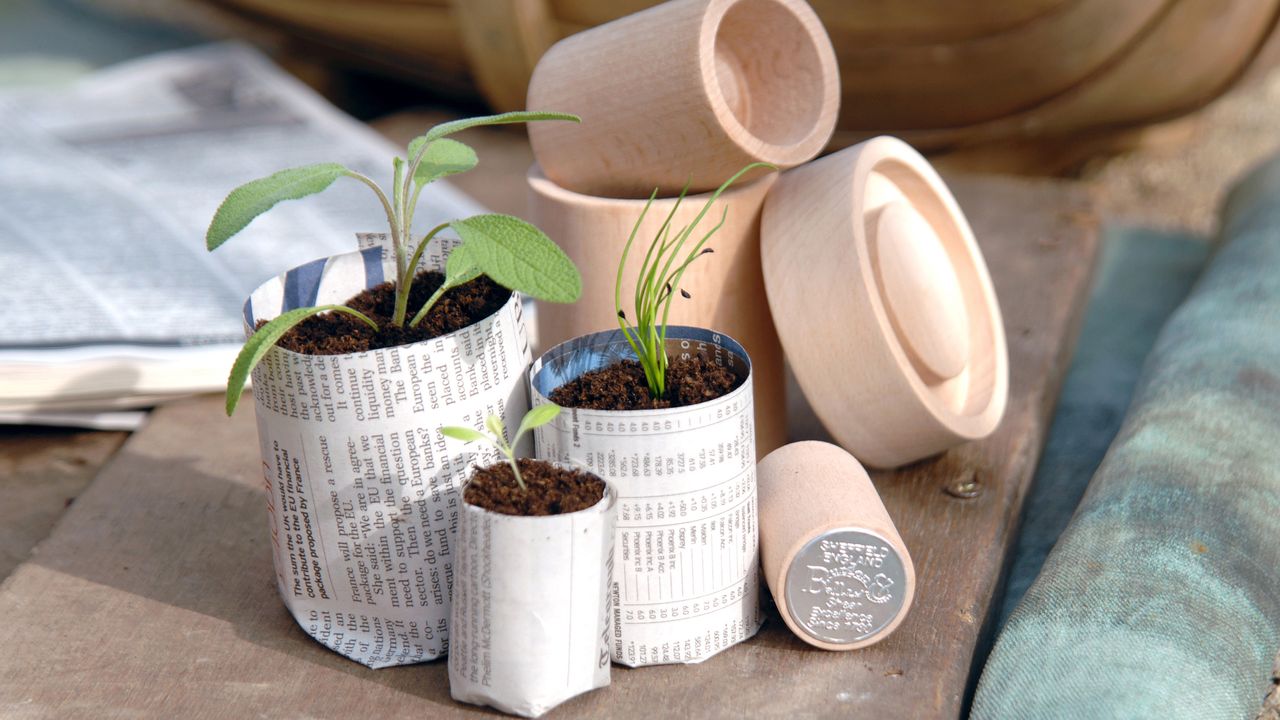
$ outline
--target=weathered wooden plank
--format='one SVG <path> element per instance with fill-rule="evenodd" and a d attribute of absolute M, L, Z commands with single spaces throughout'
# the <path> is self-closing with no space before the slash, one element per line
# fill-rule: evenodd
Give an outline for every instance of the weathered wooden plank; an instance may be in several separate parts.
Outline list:
<path fill-rule="evenodd" d="M 98 432 L 36 427 L 7 427 L 0 430 L 0 581 L 28 557 L 34 547 L 48 536 L 63 513 L 127 438 L 128 432 Z"/>
<path fill-rule="evenodd" d="M 162 407 L 77 501 L 37 556 L 16 570 L 0 593 L 0 614 L 8 631 L 0 665 L 0 715 L 24 718 L 128 715 L 150 717 L 303 716 L 307 717 L 461 715 L 482 712 L 449 701 L 445 663 L 370 672 L 305 638 L 276 599 L 253 423 L 248 412 L 228 422 L 214 397 Z M 888 641 L 864 651 L 833 653 L 815 650 L 795 639 L 774 615 L 757 637 L 698 666 L 615 669 L 613 687 L 566 703 L 554 716 L 823 717 L 856 713 L 870 717 L 957 717 L 966 683 L 1076 330 L 1097 244 L 1086 195 L 1067 185 L 972 178 L 954 184 L 983 244 L 1005 312 L 1012 367 L 1010 412 L 996 436 L 876 480 L 918 566 L 917 603 L 904 624 Z M 945 494 L 948 484 L 975 478 L 983 492 L 969 501 Z"/>

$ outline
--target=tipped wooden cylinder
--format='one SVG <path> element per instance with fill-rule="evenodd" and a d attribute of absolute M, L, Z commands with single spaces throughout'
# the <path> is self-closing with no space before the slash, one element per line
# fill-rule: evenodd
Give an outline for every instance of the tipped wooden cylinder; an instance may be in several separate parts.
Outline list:
<path fill-rule="evenodd" d="M 790 444 L 769 454 L 757 467 L 761 554 L 766 579 L 782 618 L 795 634 L 809 644 L 829 650 L 850 650 L 876 643 L 891 634 L 905 618 L 914 598 L 915 571 L 909 554 L 864 468 L 844 450 L 827 443 L 812 441 Z"/>
<path fill-rule="evenodd" d="M 803 0 L 674 0 L 561 40 L 540 59 L 529 84 L 527 108 L 577 113 L 583 124 L 533 123 L 528 127 L 535 156 L 549 179 L 576 192 L 609 197 L 647 197 L 656 185 L 660 196 L 676 195 L 687 181 L 693 193 L 711 190 L 753 160 L 790 168 L 818 155 L 834 130 L 839 101 L 839 81 L 834 49 L 818 17 Z"/>
<path fill-rule="evenodd" d="M 768 296 L 782 343 L 796 379 L 819 419 L 835 439 L 862 462 L 875 467 L 895 467 L 933 455 L 965 441 L 984 438 L 997 428 L 1008 401 L 1008 359 L 1002 318 L 982 254 L 955 199 L 926 160 L 902 140 L 881 136 L 784 173 L 769 194 L 762 217 L 762 261 Z"/>
<path fill-rule="evenodd" d="M 724 223 L 706 245 L 715 251 L 694 261 L 682 277 L 681 286 L 691 297 L 674 297 L 667 323 L 705 328 L 731 336 L 742 343 L 752 360 L 756 403 L 756 446 L 760 457 L 785 443 L 787 435 L 783 354 L 766 299 L 759 249 L 761 207 L 778 174 L 772 173 L 753 182 L 735 185 L 721 195 L 698 226 L 697 238 L 713 227 L 727 210 Z M 541 303 L 538 307 L 538 341 L 543 349 L 588 333 L 619 328 L 615 308 L 615 272 L 630 233 L 647 201 L 593 197 L 568 191 L 547 179 L 536 165 L 528 172 L 530 220 L 552 237 L 584 272 L 582 297 L 574 304 Z M 638 273 L 648 246 L 677 201 L 673 198 L 655 200 L 643 219 L 622 277 L 621 297 L 624 311 L 634 320 L 633 301 Z M 685 197 L 671 222 L 676 230 L 693 221 L 707 200 L 707 195 Z"/>

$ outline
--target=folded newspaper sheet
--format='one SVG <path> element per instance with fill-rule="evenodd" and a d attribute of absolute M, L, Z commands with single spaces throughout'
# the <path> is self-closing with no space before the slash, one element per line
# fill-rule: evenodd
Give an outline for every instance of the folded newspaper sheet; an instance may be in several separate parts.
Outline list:
<path fill-rule="evenodd" d="M 757 498 L 752 392 L 749 363 L 743 347 L 726 336 L 697 328 L 671 326 L 668 337 L 668 354 L 699 354 L 747 375 L 747 382 L 729 394 L 697 405 L 662 410 L 618 411 L 570 409 L 535 431 L 538 458 L 579 464 L 614 484 L 619 496 L 613 588 L 614 613 L 610 643 L 613 660 L 629 666 L 699 662 L 755 634 L 763 620 L 759 607 Z M 586 372 L 635 355 L 619 330 L 580 337 L 550 349 L 530 369 L 534 405 L 545 403 L 552 390 Z"/>
<path fill-rule="evenodd" d="M 152 56 L 93 73 L 67 88 L 0 90 L 0 273 L 6 279 L 0 294 L 9 311 L 0 338 L 0 421 L 40 412 L 146 406 L 162 397 L 221 388 L 242 338 L 240 308 L 245 297 L 266 278 L 311 259 L 349 250 L 351 233 L 385 223 L 381 207 L 365 186 L 340 182 L 312 203 L 285 203 L 244 230 L 243 235 L 211 255 L 203 247 L 204 231 L 218 204 L 232 187 L 283 168 L 321 161 L 337 161 L 381 180 L 389 179 L 394 146 L 335 108 L 255 51 L 237 44 L 218 44 Z M 451 186 L 437 182 L 427 187 L 419 217 L 426 226 L 483 211 Z"/>
<path fill-rule="evenodd" d="M 275 346 L 254 371 L 255 401 L 279 593 L 297 622 L 309 635 L 339 653 L 374 668 L 427 661 L 447 653 L 461 485 L 473 464 L 498 461 L 496 450 L 447 443 L 438 429 L 446 424 L 482 428 L 488 414 L 503 417 L 507 426 L 516 428 L 528 407 L 527 372 L 531 357 L 518 296 L 514 294 L 497 313 L 462 330 L 424 342 L 346 355 L 301 355 Z M 395 273 L 394 261 L 378 246 L 305 264 L 256 289 L 243 311 L 246 328 L 296 307 L 339 302 Z M 435 241 L 420 266 L 442 269 L 449 241 Z"/>

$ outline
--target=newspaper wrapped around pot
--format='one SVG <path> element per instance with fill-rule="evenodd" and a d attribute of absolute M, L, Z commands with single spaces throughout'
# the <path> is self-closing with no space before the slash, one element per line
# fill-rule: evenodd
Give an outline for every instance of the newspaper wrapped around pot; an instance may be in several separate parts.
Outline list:
<path fill-rule="evenodd" d="M 727 336 L 700 328 L 669 326 L 667 350 L 669 356 L 699 355 L 729 369 L 744 381 L 727 395 L 695 405 L 659 410 L 611 411 L 566 408 L 554 421 L 535 430 L 537 457 L 583 466 L 611 483 L 618 494 L 618 516 L 612 592 L 614 604 L 609 646 L 613 661 L 630 666 L 699 662 L 755 634 L 762 622 L 759 601 L 757 496 L 751 362 L 740 344 Z M 553 390 L 587 372 L 635 356 L 620 330 L 586 335 L 555 346 L 534 363 L 530 377 L 534 405 L 545 403 Z"/>
<path fill-rule="evenodd" d="M 499 414 L 509 426 L 518 422 L 528 407 L 526 374 L 531 358 L 519 297 L 514 294 L 496 313 L 464 329 L 426 341 L 396 347 L 343 355 L 303 355 L 275 346 L 253 372 L 254 395 L 278 589 L 286 606 L 306 633 L 337 653 L 373 668 L 424 662 L 446 654 L 460 488 L 473 461 L 496 460 L 496 451 L 464 451 L 446 444 L 437 429 L 444 425 L 483 426 L 485 416 Z M 372 235 L 360 238 L 366 249 L 310 262 L 266 282 L 253 293 L 243 309 L 246 329 L 294 308 L 341 302 L 394 276 L 394 264 Z M 434 246 L 419 267 L 441 268 L 452 242 Z"/>
<path fill-rule="evenodd" d="M 603 499 L 590 508 L 560 515 L 522 516 L 498 514 L 464 502 L 460 514 L 449 661 L 450 693 L 457 701 L 493 707 L 516 716 L 537 717 L 574 696 L 610 684 L 610 660 L 607 640 L 611 602 L 608 585 L 612 567 L 617 495 L 607 482 Z"/>

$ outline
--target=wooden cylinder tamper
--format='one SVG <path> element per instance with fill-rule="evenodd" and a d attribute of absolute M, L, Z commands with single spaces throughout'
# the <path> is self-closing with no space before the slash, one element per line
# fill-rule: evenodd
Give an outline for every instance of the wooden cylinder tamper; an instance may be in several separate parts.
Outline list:
<path fill-rule="evenodd" d="M 760 215 L 767 193 L 777 179 L 775 172 L 753 181 L 737 183 L 724 192 L 703 219 L 698 236 L 716 224 L 724 211 L 724 223 L 707 244 L 716 252 L 690 265 L 680 284 L 692 297 L 674 299 L 668 321 L 673 325 L 690 325 L 724 333 L 742 343 L 752 361 L 756 418 L 756 447 L 761 456 L 787 442 L 784 364 L 782 350 L 771 318 L 760 265 Z M 578 336 L 618 327 L 614 298 L 617 265 L 631 230 L 646 205 L 646 200 L 605 198 L 578 194 L 551 183 L 535 164 L 529 171 L 529 220 L 555 239 L 578 267 L 597 271 L 583 273 L 583 290 L 578 302 L 570 304 L 540 303 L 537 312 L 538 344 L 545 349 Z M 655 199 L 645 214 L 623 276 L 622 299 L 634 297 L 637 274 L 646 248 L 676 204 L 676 198 Z M 685 197 L 671 222 L 678 229 L 692 222 L 707 201 L 705 195 Z M 624 301 L 624 310 L 632 316 L 629 299 Z"/>
<path fill-rule="evenodd" d="M 892 633 L 905 618 L 914 597 L 915 573 L 911 558 L 864 468 L 841 448 L 824 442 L 808 441 L 788 445 L 769 454 L 757 467 L 761 554 L 765 577 L 782 618 L 795 634 L 811 645 L 830 650 L 850 650 L 874 644 Z"/>
<path fill-rule="evenodd" d="M 784 173 L 771 190 L 762 215 L 762 265 L 769 300 L 786 357 L 806 398 L 829 433 L 861 462 L 874 467 L 896 467 L 991 434 L 1004 414 L 1008 392 L 1008 360 L 1002 317 L 982 254 L 959 206 L 939 176 L 922 156 L 900 139 L 880 136 Z"/>
<path fill-rule="evenodd" d="M 790 168 L 817 156 L 834 130 L 839 101 L 838 69 L 832 44 L 815 12 L 802 0 L 673 0 L 564 39 L 549 49 L 537 63 L 528 87 L 527 108 L 576 113 L 583 123 L 532 123 L 528 127 L 535 157 L 549 179 L 578 193 L 614 197 L 647 197 L 656 185 L 660 196 L 675 196 L 688 181 L 692 194 L 712 189 L 753 160 Z"/>

